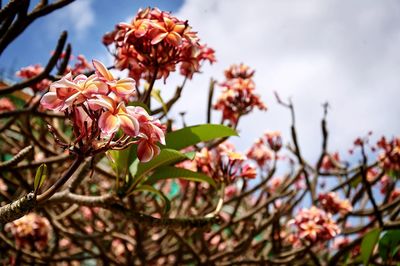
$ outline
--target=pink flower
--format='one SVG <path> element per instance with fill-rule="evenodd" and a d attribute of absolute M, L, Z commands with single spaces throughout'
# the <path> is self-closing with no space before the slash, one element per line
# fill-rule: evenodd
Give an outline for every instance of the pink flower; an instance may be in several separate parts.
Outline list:
<path fill-rule="evenodd" d="M 247 157 L 255 161 L 261 167 L 263 167 L 267 162 L 271 161 L 274 157 L 273 151 L 268 148 L 265 144 L 263 138 L 258 138 L 255 142 L 251 147 L 247 153 Z"/>
<path fill-rule="evenodd" d="M 114 133 L 121 127 L 124 132 L 128 135 L 134 137 L 139 134 L 139 123 L 135 116 L 133 116 L 129 113 L 128 109 L 134 109 L 134 107 L 125 107 L 124 102 L 120 102 L 117 106 L 117 102 L 110 97 L 102 95 L 98 95 L 95 99 L 88 100 L 90 106 L 95 109 L 103 107 L 106 110 L 100 115 L 99 122 L 99 127 L 104 134 L 108 136 L 112 135 Z"/>
<path fill-rule="evenodd" d="M 247 114 L 253 110 L 256 107 L 261 110 L 265 110 L 267 109 L 265 105 L 261 100 L 259 96 L 254 93 L 255 87 L 254 81 L 251 79 L 252 75 L 243 75 L 247 78 L 243 78 L 235 73 L 226 75 L 227 76 L 227 80 L 221 84 L 223 89 L 222 93 L 219 97 L 216 104 L 214 105 L 214 109 L 222 111 L 223 120 L 229 120 L 232 124 L 236 124 L 240 116 Z"/>
<path fill-rule="evenodd" d="M 340 162 L 340 160 L 339 153 L 336 152 L 332 154 L 333 155 L 329 154 L 325 155 L 323 158 L 321 166 L 322 170 L 327 171 L 333 170 L 337 168 L 337 166 Z"/>
<path fill-rule="evenodd" d="M 11 233 L 15 239 L 16 245 L 19 248 L 31 248 L 33 244 L 38 250 L 44 250 L 48 245 L 50 238 L 50 224 L 48 220 L 40 216 L 35 213 L 29 213 L 21 218 L 5 225 L 5 230 L 11 232 Z"/>
<path fill-rule="evenodd" d="M 228 80 L 238 78 L 247 79 L 252 78 L 255 72 L 254 70 L 250 69 L 250 67 L 242 63 L 241 63 L 238 65 L 234 64 L 232 65 L 224 72 L 225 76 Z"/>
<path fill-rule="evenodd" d="M 201 61 L 207 60 L 211 62 L 215 60 L 212 49 L 206 49 L 204 45 L 199 44 L 199 40 L 196 33 L 192 31 L 187 21 L 183 21 L 173 16 L 168 12 L 163 12 L 155 8 L 147 8 L 139 11 L 131 23 L 122 23 L 118 24 L 114 32 L 108 33 L 103 37 L 103 43 L 108 46 L 113 44 L 116 63 L 116 67 L 120 69 L 128 69 L 131 77 L 138 81 L 143 78 L 149 82 L 153 77 L 155 72 L 157 72 L 156 79 L 164 78 L 164 81 L 169 75 L 169 73 L 175 71 L 178 64 L 181 63 L 181 73 L 190 79 L 194 73 L 199 71 Z"/>
<path fill-rule="evenodd" d="M 295 228 L 295 230 L 291 238 L 294 240 L 293 244 L 301 247 L 302 243 L 300 239 L 308 241 L 313 244 L 318 243 L 331 239 L 340 233 L 340 229 L 337 225 L 333 220 L 331 214 L 328 214 L 322 210 L 314 206 L 309 209 L 301 209 L 295 217 L 287 223 Z"/>
<path fill-rule="evenodd" d="M 264 133 L 264 137 L 266 140 L 266 141 L 271 149 L 276 152 L 280 150 L 282 146 L 282 140 L 281 133 L 278 131 L 268 131 Z"/>
<path fill-rule="evenodd" d="M 167 42 L 173 46 L 178 46 L 181 44 L 182 40 L 182 35 L 185 29 L 186 25 L 182 22 L 178 21 L 174 22 L 172 18 L 170 18 L 167 16 L 163 16 L 163 22 L 156 22 L 152 23 L 152 25 L 153 29 L 151 30 L 150 35 L 154 37 L 152 39 L 150 44 L 154 45 L 160 42 L 165 39 L 166 41 Z"/>
<path fill-rule="evenodd" d="M 318 196 L 318 200 L 323 209 L 333 214 L 339 213 L 343 214 L 347 214 L 348 212 L 352 211 L 352 206 L 349 200 L 348 199 L 342 200 L 341 200 L 335 192 L 330 192 L 325 194 L 321 194 Z"/>
<path fill-rule="evenodd" d="M 302 229 L 299 235 L 300 238 L 307 238 L 313 241 L 315 241 L 320 230 L 321 230 L 321 226 L 315 223 L 315 221 L 311 220 L 307 220 L 309 221 L 304 222 L 299 225 L 299 228 Z"/>
<path fill-rule="evenodd" d="M 33 65 L 22 68 L 18 71 L 16 72 L 16 76 L 17 76 L 24 79 L 30 79 L 38 75 L 44 71 L 44 69 L 41 65 L 37 64 Z M 47 79 L 44 79 L 39 82 L 32 85 L 31 88 L 35 91 L 42 91 L 48 88 L 51 82 L 51 81 Z"/>
<path fill-rule="evenodd" d="M 77 77 L 73 78 L 71 73 L 67 73 L 61 80 L 54 82 L 50 85 L 50 91 L 45 94 L 40 101 L 42 106 L 48 109 L 56 111 L 64 110 L 71 107 L 73 105 L 77 105 L 82 103 L 89 98 L 90 98 L 95 94 L 106 94 L 108 91 L 107 85 L 99 81 L 95 75 L 88 77 L 82 74 L 78 75 Z"/>
<path fill-rule="evenodd" d="M 141 107 L 128 107 L 129 109 L 127 110 L 130 115 L 138 120 L 140 124 L 138 145 L 138 149 L 137 151 L 139 160 L 142 162 L 146 162 L 150 161 L 153 157 L 159 155 L 160 149 L 157 144 L 158 142 L 165 145 L 165 137 L 164 128 L 161 124 L 159 120 L 155 119 L 147 114 L 147 112 Z"/>
<path fill-rule="evenodd" d="M 400 172 L 400 137 L 394 138 L 390 141 L 387 141 L 383 136 L 380 141 L 376 144 L 382 151 L 379 157 L 380 166 L 387 171 Z"/>
<path fill-rule="evenodd" d="M 99 79 L 103 81 L 109 86 L 110 90 L 114 92 L 117 96 L 123 97 L 127 95 L 131 95 L 135 90 L 135 82 L 134 80 L 130 78 L 126 78 L 117 80 L 113 77 L 112 73 L 100 62 L 96 60 L 93 60 L 93 64 L 96 72 Z"/>
<path fill-rule="evenodd" d="M 278 191 L 276 190 L 281 187 L 280 186 L 283 184 L 283 180 L 284 181 L 282 177 L 273 177 L 268 183 L 268 189 L 270 193 L 274 193 Z"/>
<path fill-rule="evenodd" d="M 15 106 L 14 104 L 9 98 L 3 97 L 4 98 L 0 98 L 0 112 L 6 111 L 10 111 L 15 110 Z"/>
<path fill-rule="evenodd" d="M 142 107 L 126 106 L 125 103 L 135 92 L 135 84 L 134 80 L 130 78 L 122 79 L 116 79 L 112 74 L 101 62 L 93 60 L 93 64 L 95 69 L 95 74 L 88 77 L 82 74 L 74 78 L 70 72 L 60 80 L 51 84 L 50 91 L 45 94 L 40 101 L 42 106 L 48 109 L 58 111 L 64 111 L 66 117 L 72 121 L 74 134 L 76 138 L 72 142 L 78 150 L 84 153 L 94 154 L 109 149 L 123 149 L 133 143 L 138 144 L 138 156 L 141 161 L 149 161 L 155 156 L 159 154 L 160 150 L 157 143 L 165 144 L 164 127 L 159 120 L 152 118 Z M 114 134 L 121 128 L 125 134 L 117 141 L 113 141 Z M 56 139 L 56 142 L 65 148 L 71 145 Z M 81 58 L 82 64 L 85 64 L 84 58 Z"/>

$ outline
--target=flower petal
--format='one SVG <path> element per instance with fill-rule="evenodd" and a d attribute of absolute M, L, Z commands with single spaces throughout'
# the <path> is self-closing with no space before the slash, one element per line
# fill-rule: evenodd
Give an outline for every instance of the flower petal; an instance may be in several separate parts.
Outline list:
<path fill-rule="evenodd" d="M 45 108 L 51 110 L 57 111 L 61 109 L 63 105 L 63 101 L 58 98 L 56 92 L 47 92 L 47 93 L 43 95 L 42 99 L 40 101 L 41 105 Z"/>
<path fill-rule="evenodd" d="M 137 150 L 137 155 L 140 161 L 142 162 L 146 162 L 150 161 L 153 157 L 154 155 L 154 151 L 151 145 L 151 144 L 144 140 L 139 142 Z"/>
<path fill-rule="evenodd" d="M 109 135 L 110 135 L 118 130 L 120 125 L 120 121 L 118 117 L 113 115 L 111 112 L 105 112 L 100 116 L 99 121 L 99 127 L 104 134 Z"/>
<path fill-rule="evenodd" d="M 131 94 L 135 91 L 135 81 L 131 78 L 123 78 L 125 79 L 121 79 L 116 82 L 116 85 L 114 89 L 115 90 L 114 92 L 118 94 L 123 96 Z"/>
<path fill-rule="evenodd" d="M 135 137 L 139 134 L 139 130 L 140 126 L 138 120 L 128 115 L 123 115 L 118 115 L 118 117 L 119 117 L 122 130 L 128 135 L 134 137 Z"/>
<path fill-rule="evenodd" d="M 181 37 L 178 33 L 174 32 L 170 32 L 167 36 L 166 39 L 171 45 L 175 46 L 179 46 L 181 43 L 182 38 Z"/>
<path fill-rule="evenodd" d="M 90 108 L 94 110 L 97 110 L 103 107 L 112 112 L 115 110 L 114 105 L 115 104 L 113 99 L 107 96 L 103 95 L 96 95 L 96 98 L 94 98 L 87 100 L 88 103 Z"/>
<path fill-rule="evenodd" d="M 168 33 L 166 32 L 161 32 L 152 39 L 151 44 L 154 45 L 160 42 L 165 38 L 167 37 Z"/>
<path fill-rule="evenodd" d="M 112 74 L 106 67 L 106 66 L 99 61 L 93 59 L 92 62 L 98 76 L 102 77 L 109 81 L 113 81 L 114 79 L 113 75 Z"/>

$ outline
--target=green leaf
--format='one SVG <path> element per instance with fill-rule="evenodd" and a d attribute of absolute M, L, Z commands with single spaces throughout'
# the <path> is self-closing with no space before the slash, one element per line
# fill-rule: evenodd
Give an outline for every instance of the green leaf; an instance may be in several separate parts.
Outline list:
<path fill-rule="evenodd" d="M 360 173 L 358 176 L 353 179 L 350 183 L 351 187 L 355 188 L 361 183 L 362 179 L 362 177 Z"/>
<path fill-rule="evenodd" d="M 129 167 L 134 161 L 137 157 L 136 156 L 136 145 L 132 145 L 127 148 L 123 150 L 115 150 L 109 151 L 109 155 L 111 156 L 113 162 L 114 170 L 116 170 L 118 176 L 122 176 L 121 175 L 125 178 L 125 177 L 128 172 Z"/>
<path fill-rule="evenodd" d="M 160 89 L 154 89 L 154 87 L 151 93 L 151 96 L 157 101 L 161 104 L 165 114 L 166 112 L 167 114 L 168 110 L 167 106 L 161 96 L 161 92 Z"/>
<path fill-rule="evenodd" d="M 187 127 L 171 132 L 166 135 L 166 148 L 180 150 L 198 143 L 212 140 L 218 138 L 233 136 L 237 136 L 236 131 L 231 128 L 222 125 L 214 124 L 202 124 L 204 125 L 199 125 Z"/>
<path fill-rule="evenodd" d="M 152 160 L 146 163 L 139 163 L 137 167 L 136 177 L 137 176 L 142 176 L 147 174 L 156 168 L 177 163 L 184 160 L 191 159 L 187 155 L 180 152 L 176 150 L 170 149 L 162 149 L 159 155 Z"/>
<path fill-rule="evenodd" d="M 361 255 L 363 262 L 364 265 L 368 265 L 368 263 L 373 252 L 375 246 L 379 238 L 379 237 L 381 230 L 380 228 L 374 228 L 364 235 L 363 239 L 361 243 Z"/>
<path fill-rule="evenodd" d="M 45 164 L 41 164 L 37 170 L 35 175 L 34 184 L 34 191 L 37 192 L 40 188 L 44 182 L 47 177 L 47 165 Z"/>
<path fill-rule="evenodd" d="M 204 182 L 208 183 L 216 188 L 216 184 L 214 180 L 210 177 L 204 174 L 192 171 L 187 169 L 170 166 L 166 166 L 164 167 L 160 167 L 143 183 L 148 185 L 152 185 L 158 181 L 161 180 L 173 178 L 177 178 L 186 180 L 191 181 L 200 182 Z"/>
<path fill-rule="evenodd" d="M 130 168 L 132 176 L 134 176 L 133 180 L 129 184 L 129 188 L 127 191 L 129 194 L 130 189 L 141 182 L 145 176 L 149 174 L 152 171 L 160 167 L 177 163 L 184 160 L 192 159 L 192 153 L 189 153 L 188 155 L 172 149 L 162 149 L 159 155 L 150 161 L 145 163 L 140 163 L 138 159 L 135 160 L 133 164 Z"/>
<path fill-rule="evenodd" d="M 378 251 L 381 258 L 385 261 L 391 257 L 393 257 L 396 253 L 400 247 L 400 230 L 389 230 L 384 233 L 384 234 L 379 241 Z"/>
<path fill-rule="evenodd" d="M 158 196 L 163 200 L 164 204 L 164 214 L 168 213 L 171 207 L 171 204 L 169 199 L 160 191 L 151 186 L 147 185 L 142 185 L 140 186 L 133 191 L 141 191 L 150 192 L 157 195 Z"/>

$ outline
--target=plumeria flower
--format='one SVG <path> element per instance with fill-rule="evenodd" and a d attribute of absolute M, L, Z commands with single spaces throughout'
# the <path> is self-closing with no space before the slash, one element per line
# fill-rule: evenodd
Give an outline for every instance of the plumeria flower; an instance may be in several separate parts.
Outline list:
<path fill-rule="evenodd" d="M 104 108 L 106 111 L 102 113 L 99 119 L 99 127 L 104 134 L 108 136 L 112 135 L 114 133 L 121 127 L 122 129 L 127 135 L 135 137 L 139 134 L 139 123 L 137 119 L 133 116 L 129 114 L 127 110 L 135 107 L 125 107 L 124 101 L 119 103 L 119 104 L 109 96 L 99 95 L 94 99 L 87 100 L 92 109 Z"/>
<path fill-rule="evenodd" d="M 18 71 L 16 72 L 16 76 L 17 76 L 24 79 L 29 79 L 34 77 L 40 74 L 44 71 L 44 69 L 41 65 L 37 64 L 36 65 L 32 65 L 22 68 Z M 41 81 L 30 86 L 35 91 L 42 91 L 46 89 L 47 89 L 51 82 L 50 80 L 46 79 L 42 79 Z"/>
<path fill-rule="evenodd" d="M 315 241 L 317 237 L 317 235 L 321 228 L 322 227 L 314 222 L 316 221 L 310 220 L 309 221 L 302 223 L 299 226 L 302 230 L 300 234 L 300 238 L 308 238 L 312 240 L 313 241 Z"/>
<path fill-rule="evenodd" d="M 90 76 L 89 79 L 86 75 L 81 74 L 74 78 L 72 78 L 72 74 L 68 72 L 61 80 L 54 82 L 50 85 L 50 91 L 43 96 L 40 102 L 45 108 L 56 111 L 61 111 L 67 109 L 73 105 L 77 105 L 83 103 L 87 99 L 91 97 L 95 94 L 106 94 L 108 91 L 107 85 L 99 81 L 95 75 Z"/>
<path fill-rule="evenodd" d="M 93 60 L 93 64 L 96 72 L 99 78 L 100 79 L 104 81 L 115 94 L 121 97 L 123 97 L 127 95 L 131 95 L 135 90 L 135 81 L 131 78 L 127 78 L 116 80 L 110 71 L 100 62 L 96 60 Z"/>
<path fill-rule="evenodd" d="M 143 163 L 148 161 L 160 153 L 159 143 L 165 144 L 165 129 L 159 120 L 152 118 L 142 107 L 128 106 L 124 103 L 135 93 L 135 81 L 131 78 L 117 80 L 112 74 L 100 61 L 93 60 L 95 74 L 88 77 L 82 74 L 74 77 L 69 73 L 59 80 L 51 84 L 50 89 L 41 99 L 41 105 L 48 109 L 56 111 L 63 111 L 72 122 L 75 139 L 71 141 L 76 149 L 71 149 L 91 155 L 110 149 L 122 149 L 133 143 L 138 144 L 138 157 Z M 125 135 L 117 141 L 112 141 L 115 134 L 121 128 Z M 57 143 L 63 147 L 67 148 L 70 144 L 64 143 L 56 138 Z M 81 59 L 83 66 L 86 63 Z"/>
<path fill-rule="evenodd" d="M 181 64 L 180 73 L 188 78 L 192 78 L 193 74 L 199 71 L 201 63 L 207 59 L 210 63 L 215 61 L 214 51 L 199 43 L 199 39 L 196 32 L 193 32 L 187 22 L 180 20 L 172 15 L 168 12 L 162 12 L 156 8 L 147 8 L 139 11 L 131 23 L 122 23 L 118 24 L 114 32 L 108 33 L 102 38 L 105 45 L 113 47 L 115 56 L 115 65 L 119 70 L 128 69 L 130 75 L 138 84 L 141 78 L 150 81 L 155 77 L 156 79 L 167 78 L 171 72 L 175 72 L 177 64 Z"/>
<path fill-rule="evenodd" d="M 289 221 L 287 225 L 293 226 L 295 229 L 291 237 L 295 246 L 302 246 L 303 244 L 302 240 L 306 240 L 312 244 L 319 243 L 333 238 L 340 233 L 340 229 L 332 218 L 332 215 L 320 209 L 313 205 L 310 209 L 301 209 L 295 217 L 295 218 Z"/>
<path fill-rule="evenodd" d="M 131 116 L 135 117 L 139 121 L 140 125 L 140 132 L 139 134 L 140 138 L 138 141 L 138 157 L 140 161 L 145 162 L 149 161 L 152 158 L 160 153 L 160 147 L 156 144 L 159 143 L 165 145 L 165 138 L 164 129 L 161 124 L 159 120 L 155 119 L 147 114 L 147 112 L 141 107 L 133 107 L 128 110 Z"/>
<path fill-rule="evenodd" d="M 226 74 L 227 80 L 220 84 L 223 90 L 217 101 L 218 102 L 214 105 L 214 109 L 222 111 L 222 116 L 223 120 L 229 120 L 233 125 L 237 123 L 240 116 L 247 114 L 252 111 L 256 107 L 261 110 L 266 110 L 267 108 L 258 95 L 254 93 L 255 88 L 255 84 L 252 78 L 253 73 L 249 74 L 237 74 L 236 71 L 228 70 L 226 71 L 231 74 Z"/>
<path fill-rule="evenodd" d="M 152 46 L 160 42 L 165 39 L 168 43 L 174 46 L 177 46 L 181 44 L 182 38 L 181 34 L 183 33 L 186 26 L 183 24 L 179 22 L 175 23 L 172 19 L 167 17 L 168 16 L 164 16 L 163 19 L 163 23 L 153 23 L 154 28 L 150 34 L 155 37 L 153 37 L 151 42 Z"/>

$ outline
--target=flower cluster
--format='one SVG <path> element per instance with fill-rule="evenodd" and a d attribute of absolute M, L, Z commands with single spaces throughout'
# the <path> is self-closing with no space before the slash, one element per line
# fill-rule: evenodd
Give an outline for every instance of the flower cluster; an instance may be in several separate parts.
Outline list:
<path fill-rule="evenodd" d="M 383 136 L 380 141 L 376 144 L 382 150 L 383 150 L 379 157 L 380 164 L 382 168 L 388 171 L 396 172 L 400 172 L 400 137 L 394 138 L 390 141 L 387 141 Z"/>
<path fill-rule="evenodd" d="M 275 177 L 273 177 L 268 183 L 268 185 L 267 190 L 271 193 L 275 193 L 280 191 L 278 190 L 282 185 L 284 182 L 284 178 L 279 176 Z"/>
<path fill-rule="evenodd" d="M 115 145 L 119 145 L 127 142 L 129 137 L 133 137 L 138 145 L 138 157 L 141 161 L 146 162 L 150 160 L 159 153 L 158 142 L 165 144 L 164 129 L 159 120 L 152 118 L 142 107 L 134 106 L 126 106 L 126 99 L 135 94 L 135 82 L 132 78 L 116 79 L 110 71 L 99 61 L 93 60 L 93 65 L 95 70 L 94 74 L 88 77 L 83 74 L 73 77 L 70 72 L 60 80 L 55 82 L 50 85 L 50 91 L 44 95 L 41 101 L 42 106 L 48 109 L 56 111 L 64 111 L 67 117 L 71 119 L 73 123 L 76 138 L 75 143 L 79 143 L 83 142 L 87 145 L 85 152 L 97 145 L 95 148 L 113 148 L 111 141 L 121 127 L 124 134 L 123 141 L 116 142 Z M 102 146 L 102 138 L 106 144 Z"/>
<path fill-rule="evenodd" d="M 71 71 L 72 75 L 76 75 L 91 71 L 94 69 L 83 55 L 79 55 L 76 57 L 76 61 L 73 66 L 69 65 L 67 66 L 64 74 L 70 73 Z M 21 78 L 25 80 L 32 78 L 38 75 L 44 71 L 44 68 L 40 64 L 31 65 L 26 67 L 21 68 L 20 70 L 16 72 L 16 76 Z M 30 86 L 33 90 L 38 92 L 46 90 L 50 86 L 51 82 L 49 79 L 42 79 L 41 81 Z M 61 60 L 66 56 L 64 52 L 60 57 Z M 73 59 L 72 54 L 69 59 Z"/>
<path fill-rule="evenodd" d="M 391 193 L 388 201 L 391 202 L 392 202 L 399 198 L 400 196 L 400 188 L 394 188 L 394 189 Z"/>
<path fill-rule="evenodd" d="M 5 230 L 11 232 L 11 233 L 15 239 L 16 246 L 19 248 L 30 249 L 32 248 L 32 244 L 34 244 L 37 250 L 44 250 L 47 246 L 49 241 L 50 235 L 50 225 L 47 219 L 40 216 L 34 213 L 29 213 L 31 214 L 26 215 L 19 219 L 5 225 Z"/>
<path fill-rule="evenodd" d="M 276 131 L 267 131 L 259 138 L 255 142 L 247 152 L 247 157 L 255 161 L 262 168 L 267 162 L 271 161 L 274 157 L 274 152 L 278 152 L 282 146 L 282 138 L 280 132 Z"/>
<path fill-rule="evenodd" d="M 11 111 L 15 110 L 15 106 L 14 104 L 9 98 L 3 97 L 4 98 L 0 98 L 0 112 L 7 111 Z"/>
<path fill-rule="evenodd" d="M 254 71 L 250 70 L 248 66 L 241 64 L 239 65 L 232 65 L 225 73 L 226 80 L 221 84 L 220 84 L 223 90 L 216 103 L 214 109 L 222 111 L 222 119 L 230 121 L 232 124 L 236 124 L 240 116 L 244 115 L 252 111 L 256 107 L 262 110 L 266 110 L 267 108 L 258 95 L 254 94 L 255 84 L 252 78 L 254 74 Z"/>
<path fill-rule="evenodd" d="M 195 171 L 201 172 L 219 181 L 223 180 L 223 181 L 230 183 L 238 177 L 247 178 L 256 178 L 256 171 L 255 167 L 248 163 L 246 156 L 236 152 L 233 145 L 229 143 L 223 143 L 212 150 L 205 147 L 201 149 L 201 151 L 196 154 L 195 160 L 188 164 L 181 164 L 182 167 Z"/>
<path fill-rule="evenodd" d="M 41 65 L 37 64 L 29 66 L 20 69 L 20 70 L 16 72 L 16 76 L 19 77 L 23 79 L 29 79 L 34 77 L 38 75 L 44 71 L 44 69 Z M 32 85 L 31 88 L 35 91 L 42 91 L 48 88 L 51 82 L 50 80 L 46 79 L 42 79 L 41 81 Z"/>
<path fill-rule="evenodd" d="M 161 11 L 156 8 L 148 8 L 140 10 L 131 23 L 119 23 L 114 31 L 106 34 L 103 38 L 103 43 L 107 46 L 113 45 L 115 49 L 114 54 L 116 62 L 115 64 L 118 69 L 128 69 L 131 77 L 138 82 L 142 78 L 149 81 L 154 78 L 158 79 L 162 78 L 166 79 L 170 73 L 175 71 L 176 65 L 180 63 L 180 73 L 186 77 L 191 78 L 195 72 L 199 72 L 201 63 L 207 59 L 210 63 L 215 63 L 214 50 L 206 46 L 199 43 L 199 39 L 196 32 L 193 32 L 187 21 L 183 21 L 173 16 L 168 12 Z"/>
<path fill-rule="evenodd" d="M 339 153 L 336 152 L 332 154 L 327 154 L 323 157 L 321 165 L 321 169 L 326 172 L 336 169 L 340 161 Z"/>
<path fill-rule="evenodd" d="M 318 197 L 319 204 L 321 205 L 324 210 L 330 213 L 334 214 L 339 213 L 344 215 L 351 211 L 352 211 L 352 206 L 349 200 L 348 199 L 342 200 L 338 197 L 337 193 L 333 192 L 328 192 L 330 193 L 320 194 Z"/>
<path fill-rule="evenodd" d="M 340 233 L 340 229 L 337 224 L 333 220 L 331 214 L 327 213 L 321 209 L 313 206 L 309 209 L 301 209 L 294 219 L 290 220 L 289 224 L 294 226 L 295 230 L 291 236 L 291 239 L 294 245 L 301 246 L 303 241 L 305 240 L 311 243 L 314 243 L 331 239 Z"/>
<path fill-rule="evenodd" d="M 264 143 L 262 138 L 258 138 L 248 151 L 246 156 L 250 159 L 254 160 L 261 167 L 262 167 L 268 162 L 274 158 L 274 154 L 273 153 Z"/>
<path fill-rule="evenodd" d="M 76 57 L 76 61 L 74 65 L 72 66 L 68 65 L 66 69 L 66 73 L 70 72 L 74 75 L 82 74 L 88 72 L 93 71 L 93 68 L 89 61 L 83 55 L 79 55 Z M 71 60 L 73 57 L 74 56 L 71 56 Z"/>

